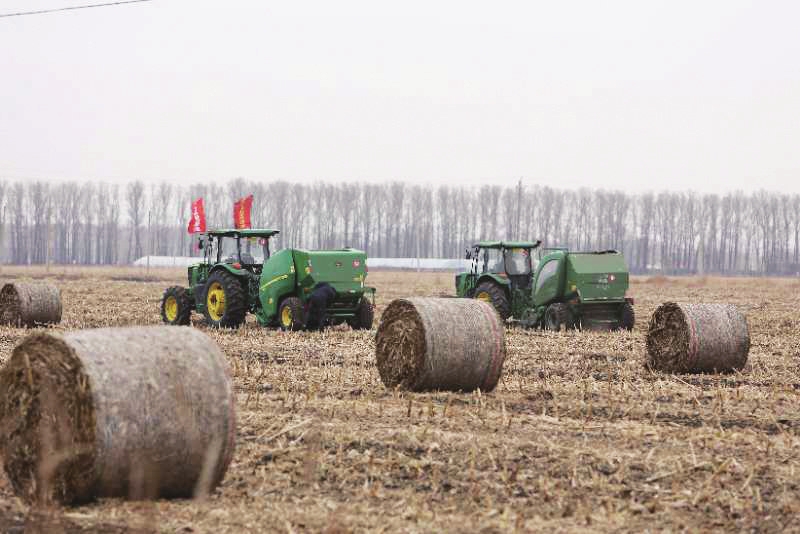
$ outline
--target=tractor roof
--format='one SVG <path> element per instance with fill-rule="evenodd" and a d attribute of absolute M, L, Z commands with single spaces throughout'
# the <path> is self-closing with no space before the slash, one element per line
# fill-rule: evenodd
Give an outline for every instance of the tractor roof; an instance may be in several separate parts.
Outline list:
<path fill-rule="evenodd" d="M 206 233 L 211 236 L 232 237 L 240 236 L 241 237 L 270 237 L 279 233 L 281 231 L 272 229 L 216 229 L 214 230 L 210 230 Z"/>
<path fill-rule="evenodd" d="M 476 247 L 493 249 L 510 248 L 535 249 L 542 243 L 538 240 L 536 241 L 482 241 L 475 244 Z"/>

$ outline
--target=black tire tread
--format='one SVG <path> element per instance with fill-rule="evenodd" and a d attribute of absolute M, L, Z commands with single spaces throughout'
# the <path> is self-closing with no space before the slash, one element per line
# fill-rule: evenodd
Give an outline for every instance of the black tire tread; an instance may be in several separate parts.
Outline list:
<path fill-rule="evenodd" d="M 179 286 L 171 286 L 164 291 L 161 303 L 160 310 L 162 321 L 167 324 L 174 325 L 189 325 L 191 322 L 191 313 L 194 308 L 193 301 L 188 295 L 186 288 Z M 168 296 L 174 296 L 178 304 L 178 313 L 174 322 L 167 319 L 164 307 Z"/>
<path fill-rule="evenodd" d="M 620 317 L 620 328 L 625 330 L 632 331 L 634 327 L 635 323 L 635 312 L 633 307 L 629 302 L 625 302 L 622 307 Z"/>
<path fill-rule="evenodd" d="M 245 320 L 248 307 L 244 289 L 238 279 L 227 271 L 221 270 L 217 270 L 210 275 L 206 284 L 206 288 L 210 287 L 215 281 L 219 281 L 222 286 L 225 293 L 225 312 L 220 320 L 216 321 L 211 318 L 206 309 L 205 315 L 206 321 L 209 326 L 216 328 L 238 328 Z"/>
<path fill-rule="evenodd" d="M 348 324 L 355 330 L 371 330 L 374 320 L 374 307 L 366 298 L 362 298 L 357 309 L 354 317 L 347 320 Z"/>
<path fill-rule="evenodd" d="M 545 314 L 545 319 L 544 323 L 545 329 L 553 331 L 560 331 L 562 324 L 567 329 L 573 328 L 574 320 L 568 306 L 563 303 L 554 303 L 547 307 Z"/>
<path fill-rule="evenodd" d="M 473 297 L 474 297 L 482 292 L 488 293 L 492 304 L 497 311 L 503 321 L 507 320 L 511 315 L 511 305 L 505 290 L 497 284 L 489 281 L 486 281 L 478 284 L 473 293 Z"/>

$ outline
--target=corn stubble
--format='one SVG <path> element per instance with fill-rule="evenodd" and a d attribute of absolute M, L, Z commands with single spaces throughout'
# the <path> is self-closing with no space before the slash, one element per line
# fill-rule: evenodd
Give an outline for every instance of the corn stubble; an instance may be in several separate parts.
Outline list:
<path fill-rule="evenodd" d="M 236 391 L 238 440 L 235 457 L 220 488 L 203 500 L 129 503 L 114 499 L 48 512 L 49 521 L 82 528 L 215 532 L 251 530 L 343 532 L 368 529 L 382 531 L 544 530 L 639 531 L 647 529 L 797 530 L 800 415 L 798 364 L 800 353 L 800 283 L 794 280 L 658 278 L 635 278 L 631 286 L 640 319 L 632 333 L 553 333 L 508 329 L 503 374 L 495 391 L 411 393 L 384 388 L 376 371 L 374 332 L 355 332 L 344 326 L 321 333 L 286 333 L 257 327 L 251 320 L 239 331 L 212 331 L 194 322 L 220 344 L 229 362 Z M 744 370 L 727 374 L 669 374 L 645 368 L 647 319 L 658 305 L 667 301 L 732 303 L 747 316 L 752 344 Z M 52 278 L 61 288 L 65 315 L 56 330 L 159 323 L 158 301 L 165 281 L 180 283 L 183 270 L 150 272 L 157 281 L 137 280 L 134 270 L 53 268 L 33 275 Z M 376 322 L 392 298 L 452 294 L 450 273 L 370 273 L 370 282 L 378 288 Z M 14 500 L 7 478 L 0 479 L 3 516 L 31 522 L 41 521 L 41 513 Z M 3 326 L 0 330 L 0 353 L 5 360 L 26 331 Z M 4 267 L 7 279 L 16 272 Z"/>

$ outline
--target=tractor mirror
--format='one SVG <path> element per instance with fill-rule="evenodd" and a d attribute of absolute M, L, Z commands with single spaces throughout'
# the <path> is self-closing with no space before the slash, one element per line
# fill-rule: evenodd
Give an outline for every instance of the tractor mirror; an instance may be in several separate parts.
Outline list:
<path fill-rule="evenodd" d="M 472 255 L 470 249 L 468 249 L 470 248 L 466 249 L 466 254 L 465 259 L 472 259 Z"/>

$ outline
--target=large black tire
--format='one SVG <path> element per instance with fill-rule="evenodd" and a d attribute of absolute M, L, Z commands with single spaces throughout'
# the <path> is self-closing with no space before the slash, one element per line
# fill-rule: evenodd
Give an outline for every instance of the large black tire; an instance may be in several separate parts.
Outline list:
<path fill-rule="evenodd" d="M 474 298 L 486 301 L 492 304 L 497 311 L 503 321 L 507 320 L 511 315 L 511 308 L 509 299 L 505 290 L 496 283 L 487 281 L 482 283 L 477 286 L 474 292 Z"/>
<path fill-rule="evenodd" d="M 238 279 L 227 271 L 219 270 L 214 272 L 209 276 L 206 286 L 206 298 L 204 315 L 207 325 L 216 328 L 237 328 L 244 322 L 248 306 L 244 289 Z"/>
<path fill-rule="evenodd" d="M 620 329 L 624 329 L 629 331 L 633 330 L 635 323 L 635 314 L 633 306 L 627 300 L 623 305 L 621 310 L 620 319 Z"/>
<path fill-rule="evenodd" d="M 545 312 L 544 325 L 546 330 L 555 331 L 559 331 L 563 328 L 567 330 L 574 328 L 574 319 L 568 306 L 563 303 L 556 303 L 549 305 Z"/>
<path fill-rule="evenodd" d="M 164 323 L 172 325 L 190 325 L 191 315 L 193 307 L 193 300 L 189 297 L 185 288 L 178 286 L 173 286 L 165 289 L 162 299 L 160 310 L 162 319 Z"/>
<path fill-rule="evenodd" d="M 286 297 L 281 303 L 278 309 L 278 321 L 282 330 L 291 331 L 302 330 L 305 326 L 305 315 L 302 300 L 296 297 Z"/>
<path fill-rule="evenodd" d="M 362 298 L 356 311 L 355 316 L 347 320 L 347 323 L 355 330 L 368 330 L 372 328 L 374 317 L 374 307 L 366 298 Z"/>

